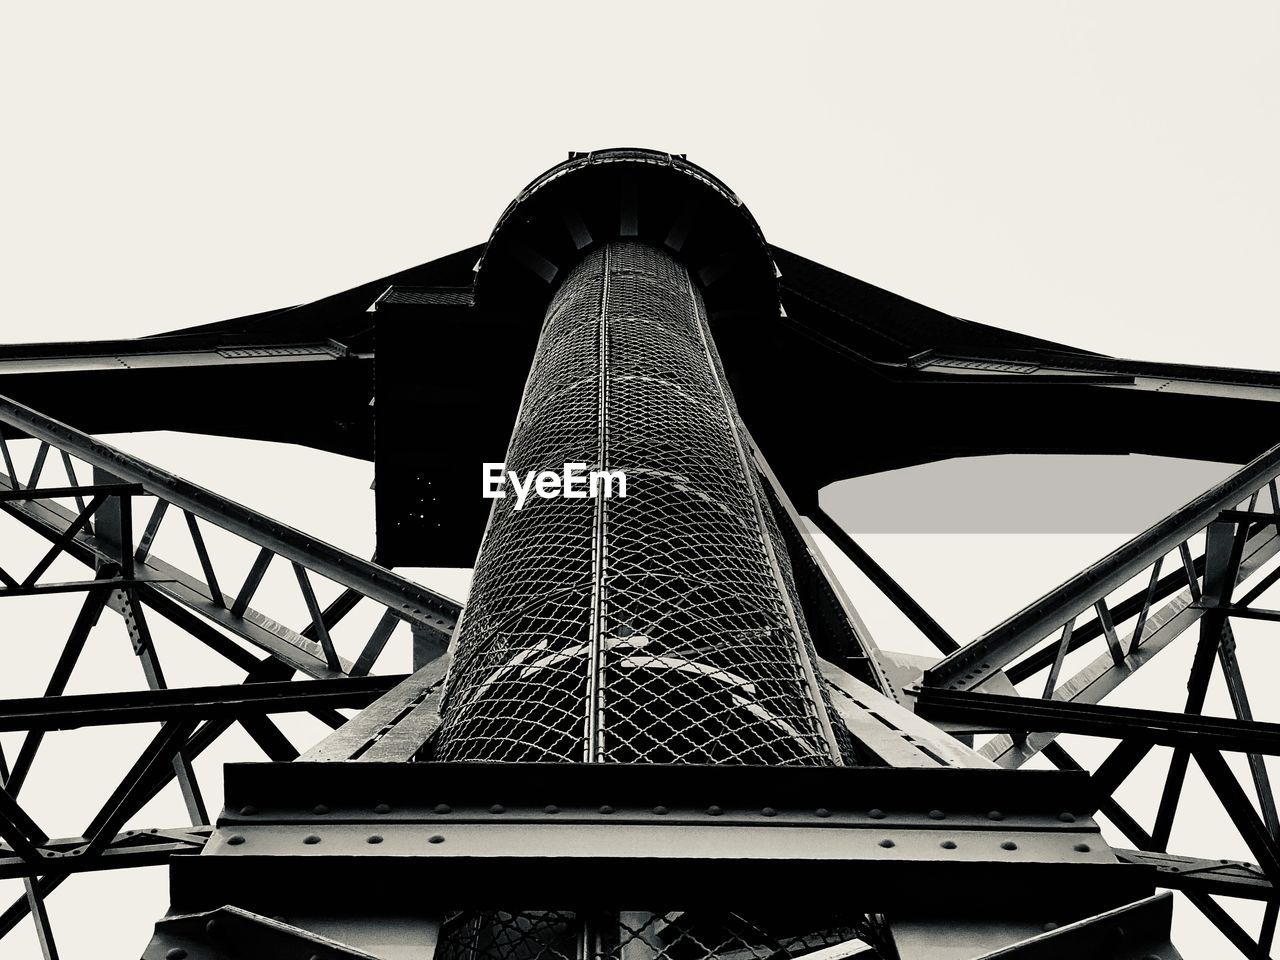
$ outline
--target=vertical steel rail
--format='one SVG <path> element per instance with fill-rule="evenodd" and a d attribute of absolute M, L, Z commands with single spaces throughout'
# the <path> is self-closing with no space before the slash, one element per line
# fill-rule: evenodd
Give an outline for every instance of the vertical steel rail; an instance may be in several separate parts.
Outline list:
<path fill-rule="evenodd" d="M 607 497 L 596 497 L 595 502 L 592 567 L 592 590 L 590 620 L 586 725 L 584 756 L 585 762 L 599 762 L 604 754 L 604 713 L 606 606 L 608 549 L 607 536 Z M 610 248 L 606 247 L 603 256 L 601 293 L 598 325 L 597 406 L 597 462 L 599 470 L 606 471 L 609 460 L 608 428 L 609 393 L 608 389 Z"/>

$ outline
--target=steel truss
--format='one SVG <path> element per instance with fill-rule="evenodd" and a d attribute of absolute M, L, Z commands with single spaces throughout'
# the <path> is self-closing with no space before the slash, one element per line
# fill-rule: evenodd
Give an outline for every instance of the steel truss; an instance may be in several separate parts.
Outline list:
<path fill-rule="evenodd" d="M 408 679 L 363 677 L 374 655 L 339 663 L 344 669 L 339 676 L 329 667 L 323 644 L 309 637 L 317 635 L 317 621 L 295 632 L 276 624 L 269 640 L 262 636 L 270 619 L 249 607 L 257 575 L 252 572 L 236 598 L 223 593 L 221 607 L 212 599 L 220 593 L 208 549 L 195 549 L 202 562 L 202 576 L 190 576 L 151 556 L 147 549 L 156 532 L 152 524 L 128 555 L 120 547 L 126 538 L 101 521 L 115 501 L 119 515 L 129 514 L 134 497 L 153 496 L 157 503 L 175 503 L 138 479 L 83 485 L 76 482 L 76 460 L 71 460 L 67 486 L 39 486 L 40 460 L 49 458 L 46 449 L 62 452 L 64 448 L 46 440 L 36 451 L 31 475 L 25 484 L 13 484 L 11 472 L 1 480 L 6 488 L 1 507 L 50 541 L 52 550 L 66 553 L 96 571 L 93 580 L 58 586 L 84 593 L 86 600 L 57 673 L 49 685 L 51 700 L 9 701 L 0 712 L 0 729 L 29 730 L 27 744 L 7 776 L 19 789 L 43 732 L 97 723 L 146 722 L 164 718 L 162 729 L 82 837 L 49 840 L 12 799 L 17 789 L 4 790 L 4 837 L 13 853 L 0 862 L 4 875 L 29 877 L 29 897 L 12 905 L 0 919 L 6 933 L 28 912 L 33 912 L 52 956 L 56 950 L 40 902 L 73 872 L 154 863 L 202 849 L 213 831 L 203 815 L 193 827 L 176 830 L 135 830 L 117 834 L 115 827 L 168 782 L 233 722 L 242 722 L 272 759 L 287 760 L 299 755 L 281 734 L 265 733 L 268 714 L 296 710 L 317 711 L 340 729 L 300 757 L 304 760 L 357 760 L 372 764 L 368 770 L 398 769 L 395 764 L 418 756 L 439 724 L 439 692 L 450 658 L 439 655 Z M 988 730 L 1009 731 L 1024 752 L 1037 745 L 1037 733 L 1104 732 L 1123 740 L 1115 756 L 1075 788 L 1084 799 L 1076 807 L 1082 828 L 1096 830 L 1087 817 L 1096 809 L 1115 821 L 1140 850 L 1116 852 L 1121 862 L 1151 870 L 1160 885 L 1184 891 L 1235 942 L 1244 946 L 1247 935 L 1209 896 L 1223 894 L 1274 903 L 1275 842 L 1247 818 L 1247 801 L 1216 754 L 1217 749 L 1243 749 L 1255 755 L 1275 752 L 1275 726 L 1099 707 L 1048 699 L 1043 713 L 1028 710 L 1026 701 L 966 690 L 950 691 L 927 684 L 932 672 L 946 669 L 945 659 L 925 674 L 926 684 L 913 690 L 916 712 L 901 704 L 893 689 L 880 690 L 827 661 L 822 669 L 839 716 L 872 756 L 888 766 L 974 768 L 1017 765 L 991 745 L 974 754 L 919 718 L 952 721 L 946 725 L 952 732 Z M 203 624 L 193 636 L 247 667 L 252 687 L 242 686 L 169 690 L 158 683 L 149 691 L 137 694 L 58 696 L 74 663 L 76 645 L 114 595 L 122 615 L 146 606 L 163 614 L 185 609 L 180 625 Z M 1154 742 L 1185 747 L 1210 776 L 1232 816 L 1251 827 L 1247 836 L 1262 867 L 1242 863 L 1210 864 L 1189 858 L 1151 855 L 1156 848 L 1109 796 Z M 1276 516 L 1256 512 L 1257 491 L 1271 489 L 1280 467 L 1274 451 L 1179 513 L 1177 526 L 1162 522 L 1165 553 L 1175 549 L 1186 561 L 1179 589 L 1192 593 L 1194 583 L 1200 599 L 1180 606 L 1187 624 L 1211 612 L 1228 617 L 1227 608 L 1245 609 L 1262 592 L 1256 587 L 1237 601 L 1204 602 L 1205 591 L 1232 575 L 1241 582 L 1275 553 Z M 1158 578 L 1158 568 L 1135 613 L 1132 601 L 1115 602 L 1111 633 L 1131 616 L 1148 625 L 1136 631 L 1148 658 L 1158 635 L 1165 645 L 1173 636 L 1160 634 L 1172 618 L 1149 607 L 1176 595 L 1172 585 Z M 256 944 L 295 935 L 240 908 L 211 907 L 210 919 Z M 1096 609 L 1096 627 L 1089 624 L 1066 635 L 1079 646 L 1092 637 L 1108 641 L 1108 655 L 1116 666 L 1105 626 L 1106 592 L 1097 597 L 1075 595 L 1073 610 Z M 897 845 L 893 830 L 910 829 L 912 843 L 921 842 L 919 827 L 907 821 L 896 827 L 873 809 L 861 818 L 876 831 L 878 852 L 885 840 Z M 1193 557 L 1187 544 L 1198 528 L 1186 525 L 1193 512 L 1210 535 L 1210 558 L 1223 557 L 1222 573 L 1215 573 L 1219 561 Z M 190 940 L 183 920 L 162 923 L 152 948 Z M 1157 539 L 1150 532 L 1134 542 L 1145 545 L 1140 552 L 1131 544 L 1120 550 L 1130 564 L 1158 565 L 1145 556 Z M 44 562 L 21 580 L 9 574 L 20 594 L 40 589 L 50 563 Z M 350 599 L 319 612 L 323 627 L 335 627 L 350 608 Z M 238 852 L 245 841 L 230 840 L 242 825 L 233 817 L 220 825 L 227 839 L 218 850 Z M 1055 743 L 1040 745 L 1060 767 L 1079 768 Z M 1044 935 L 1060 940 L 1076 929 L 1098 933 L 1081 919 Z M 205 511 L 200 518 L 217 524 L 219 501 L 193 497 Z M 369 706 L 351 722 L 326 711 L 336 706 Z M 866 860 L 878 890 L 891 890 L 878 871 L 881 853 Z M 1031 669 L 1018 660 L 1030 647 L 1007 654 L 1013 677 Z M 152 651 L 135 613 L 136 644 L 140 657 Z M 303 663 L 313 679 L 293 682 L 269 679 L 302 670 Z M 321 943 L 313 929 L 297 928 L 299 943 Z M 251 667 L 238 640 L 258 647 L 267 656 L 252 655 Z M 897 924 L 902 945 L 912 941 L 911 924 L 905 921 Z M 188 781 L 189 806 L 202 804 L 193 777 Z M 247 621 L 240 630 L 226 629 L 227 618 L 220 610 Z M 1060 674 L 1063 644 L 1059 638 L 1050 667 Z M 78 497 L 85 505 L 77 512 L 54 502 Z M 1265 947 L 1248 938 L 1247 955 L 1262 956 Z M 1207 497 L 1216 511 L 1207 522 L 1200 515 Z M 903 873 L 903 894 L 921 875 L 918 863 L 909 882 Z M 358 592 L 354 576 L 346 582 L 342 598 Z M 381 650 L 387 639 L 375 634 L 365 644 Z M 71 432 L 60 439 L 78 456 L 86 447 L 68 442 Z M 1114 574 L 1121 585 L 1134 577 L 1123 568 Z M 888 899 L 883 906 L 901 910 L 908 901 Z M 193 519 L 187 527 L 195 544 L 200 529 Z M 773 497 L 786 498 L 765 472 Z M 358 570 L 368 564 L 353 557 L 342 559 Z M 988 891 L 992 881 L 974 881 L 964 883 Z M 952 813 L 948 830 L 953 833 L 961 824 Z M 164 516 L 165 507 L 152 507 L 152 519 Z M 1109 557 L 1093 569 L 1105 569 L 1116 564 Z M 460 780 L 460 772 L 447 772 L 446 783 Z M 229 795 L 228 811 L 251 805 L 230 806 L 240 800 Z M 1111 913 L 1102 903 L 1095 911 L 1100 918 Z M 12 462 L 15 443 L 2 446 Z M 867 640 L 863 625 L 848 628 Z M 993 862 L 989 854 L 980 867 L 989 871 Z M 916 815 L 925 820 L 939 811 L 928 810 Z M 133 559 L 133 577 L 121 576 Z M 289 778 L 298 778 L 302 768 L 292 767 Z M 1048 608 L 1047 598 L 1028 609 Z M 1026 838 L 1001 840 L 1026 846 Z M 743 790 L 726 788 L 728 795 L 741 796 Z M 1123 895 L 1140 902 L 1141 891 Z M 1090 848 L 1106 850 L 1097 838 Z M 845 788 L 844 792 L 863 793 L 863 788 Z M 1130 640 L 1126 656 L 1136 655 Z M 996 791 L 986 805 L 995 805 Z M 803 868 L 812 877 L 812 863 Z M 1213 550 L 1220 541 L 1228 548 Z M 724 770 L 716 773 L 723 785 Z M 630 787 L 621 794 L 635 796 Z M 264 552 L 267 545 L 253 541 Z"/>
<path fill-rule="evenodd" d="M 459 611 L 455 603 L 368 561 L 358 558 L 194 485 L 13 401 L 0 397 L 0 509 L 50 544 L 29 572 L 10 571 L 0 557 L 0 599 L 69 592 L 84 597 L 42 697 L 0 703 L 0 730 L 26 732 L 13 759 L 0 755 L 0 878 L 24 877 L 28 892 L 0 915 L 0 938 L 31 912 L 46 956 L 57 955 L 42 900 L 74 873 L 166 862 L 171 856 L 199 852 L 209 834 L 210 815 L 191 764 L 235 723 L 242 727 L 272 761 L 297 758 L 299 751 L 271 719 L 272 714 L 307 712 L 334 729 L 348 720 L 338 709 L 366 707 L 404 678 L 369 676 L 398 626 L 406 623 L 420 661 L 441 651 Z M 158 721 L 161 727 L 79 837 L 52 839 L 17 800 L 49 731 Z M 63 694 L 91 631 L 108 608 L 121 616 L 148 686 L 144 692 L 69 696 Z M 246 673 L 242 684 L 169 690 L 147 624 L 151 613 L 163 618 Z M 268 566 L 278 558 L 292 568 L 310 620 L 296 629 L 252 606 Z M 201 528 L 207 523 L 257 548 L 256 560 L 234 593 L 225 592 L 218 579 L 215 550 Z M 190 828 L 125 830 L 119 828 L 170 782 L 178 781 L 191 821 Z M 150 549 L 165 518 L 179 515 L 201 569 L 194 575 L 164 561 Z M 377 624 L 350 659 L 338 651 L 346 638 L 337 628 L 361 602 L 379 609 Z M 50 574 L 65 557 L 88 569 L 84 579 L 51 581 Z M 316 584 L 327 581 L 341 590 L 323 609 L 317 599 Z M 145 508 L 147 519 L 139 533 L 134 518 Z"/>
<path fill-rule="evenodd" d="M 1276 447 L 1036 602 L 925 670 L 915 694 L 917 714 L 957 733 L 996 733 L 979 752 L 1002 766 L 1015 769 L 1040 751 L 1060 769 L 1082 769 L 1056 739 L 1062 734 L 1078 734 L 1121 741 L 1094 774 L 1097 807 L 1138 849 L 1126 859 L 1158 866 L 1165 884 L 1180 889 L 1248 957 L 1268 956 L 1280 912 L 1277 805 L 1264 759 L 1280 750 L 1280 725 L 1254 721 L 1231 625 L 1232 618 L 1280 619 L 1276 612 L 1253 605 L 1280 579 L 1280 564 L 1269 564 L 1280 547 L 1280 447 Z M 1257 860 L 1257 866 L 1166 855 L 1189 764 L 1194 760 Z M 1100 705 L 1099 701 L 1196 623 L 1200 628 L 1182 714 Z M 1157 743 L 1174 748 L 1152 830 L 1148 831 L 1111 796 Z M 1265 901 L 1266 910 L 1259 935 L 1250 936 L 1209 897 L 1210 892 Z M 1235 714 L 1234 720 L 1201 716 L 1215 662 L 1220 666 Z M 1257 809 L 1223 758 L 1223 752 L 1245 753 Z M 1065 657 L 1090 645 L 1098 654 L 1064 679 Z M 1037 697 L 1013 696 L 1015 683 L 1034 687 Z M 1174 571 L 1161 576 L 1167 562 Z"/>
<path fill-rule="evenodd" d="M 504 215 L 488 244 L 306 306 L 135 342 L 0 348 L 0 436 L 0 509 L 44 546 L 28 564 L 0 551 L 0 599 L 71 593 L 80 607 L 41 697 L 0 702 L 0 731 L 25 734 L 14 757 L 0 756 L 0 878 L 22 878 L 26 893 L 0 914 L 0 939 L 30 915 L 46 960 L 59 955 L 43 901 L 73 874 L 168 862 L 174 899 L 144 955 L 169 960 L 248 957 L 623 960 L 918 958 L 973 957 L 1178 957 L 1169 940 L 1172 894 L 1179 890 L 1247 957 L 1269 956 L 1280 906 L 1280 822 L 1264 758 L 1280 754 L 1280 724 L 1254 721 L 1231 626 L 1235 619 L 1280 620 L 1261 600 L 1280 577 L 1280 445 L 971 643 L 953 635 L 817 505 L 817 490 L 835 478 L 968 453 L 1040 450 L 1140 451 L 1243 461 L 1256 453 L 1280 395 L 1277 375 L 1116 360 L 950 318 L 770 246 L 729 188 L 682 157 L 628 149 L 578 156 L 531 184 Z M 706 308 L 706 360 L 713 358 L 719 402 L 735 409 L 731 465 L 750 494 L 795 637 L 803 621 L 813 644 L 794 644 L 843 765 L 788 767 L 432 762 L 446 718 L 459 605 L 417 584 L 133 457 L 49 416 L 50 412 L 96 431 L 168 428 L 283 440 L 374 458 L 373 353 L 378 352 L 379 543 L 396 562 L 470 562 L 484 527 L 460 483 L 422 465 L 427 422 L 482 378 L 522 380 L 538 318 L 562 279 L 594 249 L 662 248 Z M 159 727 L 78 837 L 50 838 L 22 792 L 48 733 L 82 727 L 144 723 Z M 803 516 L 807 515 L 941 654 L 904 686 L 823 558 Z M 1168 851 L 1190 763 L 1201 770 L 1256 862 Z M 147 688 L 125 693 L 66 694 L 90 632 L 107 609 L 120 616 Z M 1199 627 L 1184 709 L 1175 713 L 1100 703 L 1193 624 Z M 157 616 L 244 673 L 242 683 L 171 689 L 151 634 Z M 222 812 L 212 817 L 192 764 L 236 724 L 269 760 L 228 766 Z M 510 383 L 481 398 L 457 457 L 497 460 L 519 406 Z M 1149 831 L 1115 796 L 1154 746 L 1172 747 L 1172 760 Z M 89 403 L 115 375 L 175 398 L 170 411 Z M 170 782 L 179 785 L 190 826 L 123 829 Z M 830 443 L 830 425 L 812 413 L 852 399 L 872 410 L 858 443 Z M 292 573 L 303 617 L 262 609 L 260 587 L 273 563 Z M 1103 761 L 1088 771 L 1058 740 L 1078 734 L 1117 742 Z M 411 675 L 373 675 L 397 632 L 413 649 Z M 1230 692 L 1235 718 L 1202 716 L 1216 660 Z M 306 713 L 328 728 L 318 743 L 296 743 L 275 720 Z M 1215 896 L 1265 903 L 1261 931 L 1246 932 Z M 1034 439 L 995 416 L 1014 398 L 1046 422 Z M 166 519 L 195 560 L 184 570 L 153 550 Z M 603 519 L 590 540 L 598 590 L 611 589 Z M 217 409 L 206 400 L 234 374 L 255 385 Z M 1149 423 L 1150 432 L 1095 430 L 1096 413 Z M 256 558 L 232 583 L 227 543 Z M 1111 822 L 1133 849 L 1112 849 L 1094 817 Z M 621 312 L 626 323 L 671 301 L 664 295 Z M 778 390 L 778 369 L 806 370 L 808 382 Z M 597 616 L 589 628 L 597 660 L 610 651 Z M 283 382 L 277 408 L 259 411 L 256 397 Z M 1205 413 L 1221 430 L 1188 432 L 1182 425 Z M 420 356 L 444 356 L 427 389 Z M 1227 763 L 1234 752 L 1247 758 L 1247 786 Z M 518 659 L 493 668 L 519 676 L 530 664 Z M 1019 769 L 1040 753 L 1056 770 Z"/>

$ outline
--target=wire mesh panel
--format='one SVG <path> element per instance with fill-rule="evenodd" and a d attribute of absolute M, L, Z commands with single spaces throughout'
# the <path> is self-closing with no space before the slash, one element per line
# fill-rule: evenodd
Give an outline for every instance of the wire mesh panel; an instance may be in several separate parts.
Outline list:
<path fill-rule="evenodd" d="M 726 960 L 784 960 L 855 940 L 874 945 L 881 937 L 864 916 L 847 913 L 841 916 L 809 911 L 780 911 L 770 916 L 719 910 L 662 912 L 638 911 L 598 912 L 549 911 L 541 912 L 478 911 L 453 914 L 442 924 L 438 960 L 707 960 L 714 957 Z"/>
<path fill-rule="evenodd" d="M 709 333 L 702 297 L 685 268 L 657 247 L 621 241 L 593 251 L 569 274 L 550 304 L 505 465 L 519 477 L 581 463 L 584 471 L 618 471 L 626 476 L 626 495 L 601 483 L 594 498 L 530 497 L 520 506 L 512 492 L 495 502 L 455 647 L 433 760 L 542 760 L 675 763 L 825 764 L 844 762 L 814 670 L 811 642 L 794 593 L 786 552 L 747 452 L 742 430 Z"/>

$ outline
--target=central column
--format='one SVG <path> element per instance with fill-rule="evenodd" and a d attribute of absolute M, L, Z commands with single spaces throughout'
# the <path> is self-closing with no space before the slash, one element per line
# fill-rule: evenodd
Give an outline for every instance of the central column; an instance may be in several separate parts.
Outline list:
<path fill-rule="evenodd" d="M 618 240 L 593 249 L 564 277 L 548 308 L 505 463 L 519 478 L 542 471 L 564 472 L 567 463 L 614 476 L 596 485 L 596 496 L 530 495 L 520 506 L 512 489 L 494 503 L 455 646 L 432 760 L 788 764 L 839 764 L 844 756 L 815 673 L 813 648 L 795 594 L 787 555 L 709 333 L 702 295 L 684 266 L 657 246 Z"/>

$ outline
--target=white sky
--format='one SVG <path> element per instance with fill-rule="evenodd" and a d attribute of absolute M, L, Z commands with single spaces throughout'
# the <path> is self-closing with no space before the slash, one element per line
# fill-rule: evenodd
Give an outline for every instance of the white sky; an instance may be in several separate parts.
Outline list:
<path fill-rule="evenodd" d="M 1260 3 L 646 4 L 640 5 L 456 5 L 220 4 L 203 14 L 178 5 L 8 5 L 0 22 L 0 342 L 133 336 L 309 300 L 481 241 L 521 185 L 572 150 L 636 144 L 685 153 L 721 177 L 747 202 L 772 242 L 956 315 L 1116 355 L 1280 369 L 1275 263 L 1280 250 L 1279 7 Z M 1117 543 L 1120 536 L 938 536 L 875 534 L 863 542 L 957 634 L 970 637 Z M 297 522 L 358 552 L 368 552 L 370 467 L 296 450 L 166 437 L 124 440 L 144 456 L 265 509 L 297 511 Z M 65 959 L 135 957 L 165 902 L 161 869 L 126 881 L 121 874 L 76 878 L 50 900 Z M 124 688 L 141 678 L 126 649 L 112 662 L 105 647 L 76 690 Z M 909 644 L 899 623 L 850 576 L 862 612 L 890 647 Z M 52 760 L 29 794 L 53 803 L 83 790 Z M 296 496 L 297 481 L 348 499 L 341 523 Z M 1180 943 L 1188 956 L 1217 955 L 1217 942 L 1180 911 Z M 1189 852 L 1248 856 L 1205 828 L 1185 835 Z M 244 457 L 275 458 L 271 490 L 245 483 Z M 166 664 L 182 683 L 208 682 L 204 663 L 174 653 Z M 1158 668 L 1150 667 L 1125 700 L 1156 705 Z M 22 692 L 44 683 L 46 656 L 34 645 L 21 654 L 32 667 Z M 33 938 L 0 941 L 2 960 L 35 956 Z M 1177 699 L 1178 650 L 1169 650 L 1164 707 Z M 138 821 L 181 823 L 181 808 L 173 802 Z M 1133 524 L 1136 529 L 1196 491 L 1193 486 Z M 33 612 L 21 630 L 51 629 L 52 617 Z M 216 766 L 211 755 L 208 792 L 216 806 Z"/>
<path fill-rule="evenodd" d="M 1258 334 L 1273 323 L 1280 294 L 1272 280 L 1280 239 L 1280 140 L 1277 136 L 1279 10 L 1273 4 L 1089 3 L 1013 4 L 724 4 L 564 5 L 448 5 L 222 4 L 205 16 L 171 5 L 10 6 L 3 31 L 5 329 L 34 339 L 145 333 L 314 298 L 482 240 L 517 188 L 571 150 L 633 143 L 685 153 L 722 177 L 744 198 L 773 242 L 957 315 L 1121 354 L 1244 365 L 1260 361 Z"/>

